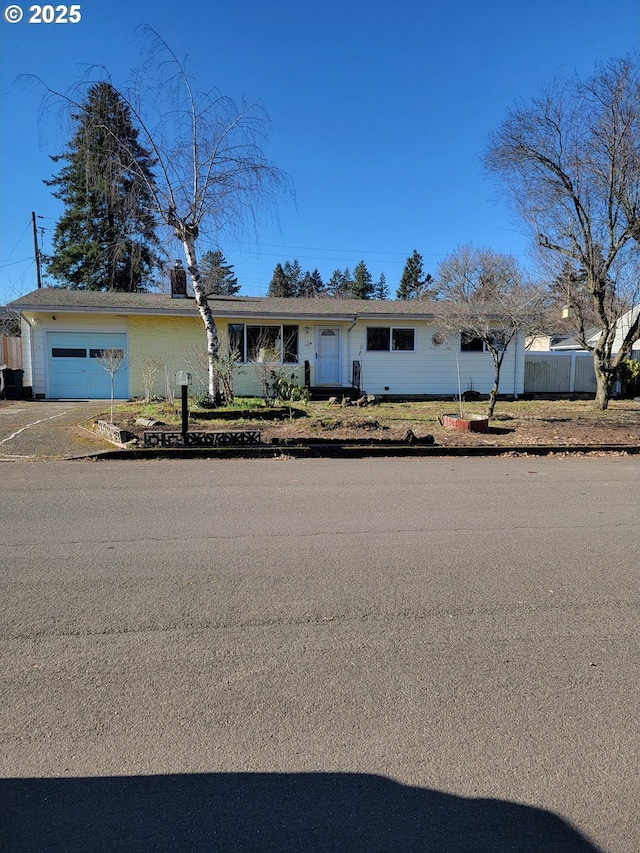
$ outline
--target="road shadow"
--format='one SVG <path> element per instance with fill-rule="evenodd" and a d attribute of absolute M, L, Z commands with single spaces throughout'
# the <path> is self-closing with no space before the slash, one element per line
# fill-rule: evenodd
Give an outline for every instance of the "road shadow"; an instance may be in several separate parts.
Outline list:
<path fill-rule="evenodd" d="M 405 786 L 385 777 L 363 774 L 321 773 L 280 774 L 262 773 L 221 773 L 135 777 L 12 779 L 0 780 L 0 836 L 5 853 L 122 851 L 163 853 L 167 851 L 214 851 L 218 853 L 321 853 L 505 853 L 599 853 L 596 848 L 568 824 L 549 811 L 494 799 L 468 799 L 429 789 Z"/>

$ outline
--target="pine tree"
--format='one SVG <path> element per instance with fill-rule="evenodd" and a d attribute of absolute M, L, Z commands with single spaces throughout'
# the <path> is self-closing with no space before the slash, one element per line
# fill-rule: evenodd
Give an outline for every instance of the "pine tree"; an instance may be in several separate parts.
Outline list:
<path fill-rule="evenodd" d="M 348 267 L 343 271 L 338 269 L 334 270 L 326 288 L 328 293 L 335 298 L 350 298 L 352 295 L 352 289 L 353 281 L 350 270 Z"/>
<path fill-rule="evenodd" d="M 81 289 L 132 291 L 145 289 L 154 271 L 160 267 L 158 252 L 159 243 L 155 231 L 156 222 L 152 214 L 153 158 L 138 141 L 138 132 L 133 123 L 130 109 L 110 83 L 102 82 L 91 86 L 78 113 L 72 115 L 76 128 L 65 153 L 50 158 L 56 163 L 64 162 L 60 172 L 45 184 L 55 188 L 52 194 L 64 203 L 64 211 L 56 226 L 53 239 L 53 253 L 48 264 L 48 272 L 64 286 Z"/>
<path fill-rule="evenodd" d="M 433 280 L 430 274 L 424 275 L 423 266 L 423 258 L 421 254 L 414 250 L 411 256 L 407 259 L 399 286 L 397 292 L 396 298 L 402 300 L 424 298 L 431 293 L 430 285 Z"/>
<path fill-rule="evenodd" d="M 311 274 L 309 271 L 305 272 L 299 287 L 299 296 L 306 298 L 317 298 L 324 290 L 324 284 L 321 275 L 316 267 Z"/>
<path fill-rule="evenodd" d="M 293 263 L 287 260 L 283 266 L 284 274 L 287 280 L 287 296 L 296 297 L 300 294 L 300 287 L 302 279 L 302 271 L 301 266 L 298 260 L 294 259 Z"/>
<path fill-rule="evenodd" d="M 373 296 L 374 288 L 372 276 L 363 259 L 355 266 L 353 281 L 351 288 L 351 294 L 353 298 L 360 299 L 371 299 Z"/>
<path fill-rule="evenodd" d="M 203 254 L 200 264 L 200 273 L 205 291 L 209 295 L 236 295 L 240 290 L 232 265 L 227 264 L 223 253 L 219 250 L 213 251 L 209 250 Z"/>
<path fill-rule="evenodd" d="M 374 286 L 373 298 L 380 300 L 387 300 L 389 297 L 389 289 L 386 283 L 386 278 L 384 273 L 381 273 L 380 277 L 378 281 Z"/>
<path fill-rule="evenodd" d="M 288 281 L 283 269 L 282 264 L 278 263 L 275 268 L 269 287 L 267 295 L 271 297 L 285 297 L 290 295 L 288 292 Z"/>

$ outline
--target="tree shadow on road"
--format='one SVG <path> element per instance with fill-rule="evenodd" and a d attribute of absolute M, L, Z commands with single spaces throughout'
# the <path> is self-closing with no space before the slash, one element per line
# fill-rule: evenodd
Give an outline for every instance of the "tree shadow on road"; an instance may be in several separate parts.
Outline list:
<path fill-rule="evenodd" d="M 281 774 L 259 773 L 222 773 L 135 777 L 12 779 L 0 780 L 2 849 L 8 851 L 58 851 L 90 853 L 97 851 L 202 851 L 256 853 L 376 853 L 507 853 L 598 853 L 598 849 L 567 823 L 549 811 L 496 799 L 468 799 L 429 789 L 405 786 L 385 777 L 364 774 L 320 773 Z"/>

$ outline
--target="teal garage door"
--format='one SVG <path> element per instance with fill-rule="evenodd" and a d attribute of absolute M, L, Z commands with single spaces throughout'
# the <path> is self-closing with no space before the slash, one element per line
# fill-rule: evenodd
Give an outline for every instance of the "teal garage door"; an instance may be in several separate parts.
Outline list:
<path fill-rule="evenodd" d="M 125 355 L 125 361 L 115 376 L 114 396 L 118 399 L 127 399 L 129 385 L 128 368 L 126 356 L 127 346 L 126 333 L 81 333 L 51 332 L 47 334 L 48 397 L 53 398 L 78 399 L 110 399 L 110 374 L 101 367 L 99 357 L 105 349 L 114 349 L 122 351 Z"/>

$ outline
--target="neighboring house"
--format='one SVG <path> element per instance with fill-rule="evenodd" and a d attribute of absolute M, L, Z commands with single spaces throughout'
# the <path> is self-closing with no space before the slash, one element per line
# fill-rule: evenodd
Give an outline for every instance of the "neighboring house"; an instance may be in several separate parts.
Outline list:
<path fill-rule="evenodd" d="M 640 304 L 635 306 L 629 311 L 623 315 L 617 323 L 616 335 L 613 346 L 613 352 L 617 353 L 621 346 L 623 339 L 628 332 L 631 326 L 636 320 L 640 311 Z M 632 344 L 632 357 L 640 360 L 640 338 Z"/>
<path fill-rule="evenodd" d="M 436 326 L 428 302 L 331 299 L 296 299 L 235 296 L 209 298 L 224 351 L 229 343 L 239 353 L 240 361 L 235 371 L 234 390 L 238 396 L 260 395 L 259 369 L 266 362 L 311 388 L 350 394 L 355 390 L 392 398 L 457 396 L 459 379 L 462 392 L 470 388 L 487 395 L 493 385 L 494 369 L 492 355 L 460 335 L 447 334 Z M 126 364 L 116 376 L 116 395 L 120 398 L 144 396 L 143 375 L 145 358 L 160 357 L 166 367 L 156 381 L 155 393 L 165 395 L 167 382 L 173 387 L 178 370 L 188 370 L 194 377 L 194 393 L 206 391 L 205 331 L 193 298 L 147 293 L 105 293 L 44 287 L 10 304 L 21 315 L 25 385 L 38 398 L 108 398 L 109 377 L 96 360 L 103 348 L 117 348 L 127 353 Z M 502 367 L 500 394 L 517 395 L 524 391 L 524 339 L 520 335 L 507 349 Z"/>
<path fill-rule="evenodd" d="M 569 340 L 569 335 L 560 333 L 559 334 L 539 335 L 532 336 L 525 338 L 525 344 L 527 352 L 548 352 L 558 348 L 558 346 Z"/>
<path fill-rule="evenodd" d="M 549 350 L 553 352 L 564 353 L 568 353 L 580 351 L 586 351 L 580 342 L 574 337 L 566 336 L 550 344 Z M 587 332 L 586 337 L 590 344 L 592 340 L 596 339 L 599 334 L 596 328 Z"/>
<path fill-rule="evenodd" d="M 616 333 L 612 349 L 614 355 L 619 351 L 623 340 L 629 329 L 640 311 L 640 304 L 628 311 L 616 322 Z M 549 348 L 552 351 L 560 352 L 563 351 L 585 351 L 584 348 L 577 339 L 570 337 L 564 339 L 553 343 Z M 595 346 L 600 335 L 600 330 L 594 327 L 586 333 L 587 344 Z M 632 351 L 636 353 L 640 352 L 640 340 L 636 340 L 632 346 Z"/>

